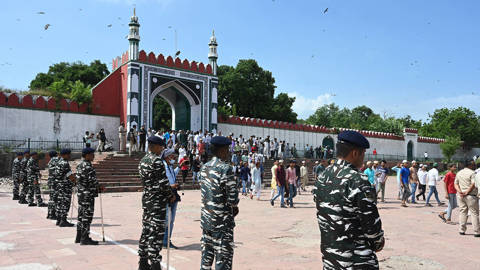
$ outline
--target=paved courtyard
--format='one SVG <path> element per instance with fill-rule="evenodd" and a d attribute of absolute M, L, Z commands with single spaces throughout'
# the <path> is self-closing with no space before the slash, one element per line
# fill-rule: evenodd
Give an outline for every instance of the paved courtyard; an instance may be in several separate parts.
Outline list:
<path fill-rule="evenodd" d="M 82 246 L 73 243 L 76 228 L 60 228 L 55 226 L 52 221 L 45 219 L 47 208 L 28 207 L 11 200 L 11 193 L 4 189 L 0 192 L 0 270 L 38 269 L 93 270 L 129 270 L 136 269 L 138 259 L 136 253 L 141 227 L 141 193 L 111 193 L 103 195 L 103 202 L 106 242 L 96 246 Z M 309 192 L 296 197 L 296 208 L 281 209 L 278 202 L 272 209 L 268 201 L 270 190 L 263 190 L 261 202 L 241 196 L 240 213 L 236 219 L 234 269 L 321 269 L 320 239 L 312 196 Z M 395 179 L 390 177 L 387 187 L 387 203 L 378 203 L 386 238 L 385 250 L 378 254 L 382 269 L 480 269 L 480 239 L 473 237 L 470 224 L 466 236 L 458 236 L 458 224 L 450 225 L 441 222 L 437 215 L 444 207 L 423 208 L 423 204 L 412 205 L 408 208 L 401 208 L 395 197 L 396 189 Z M 171 269 L 199 269 L 200 261 L 200 195 L 198 191 L 185 191 L 178 209 L 172 240 L 180 249 L 170 251 L 170 259 Z M 100 203 L 97 197 L 94 221 L 92 225 L 92 239 L 101 240 Z M 453 214 L 453 221 L 458 222 L 458 208 Z M 443 188 L 439 187 L 440 193 L 444 198 Z M 162 253 L 166 263 L 166 249 Z"/>

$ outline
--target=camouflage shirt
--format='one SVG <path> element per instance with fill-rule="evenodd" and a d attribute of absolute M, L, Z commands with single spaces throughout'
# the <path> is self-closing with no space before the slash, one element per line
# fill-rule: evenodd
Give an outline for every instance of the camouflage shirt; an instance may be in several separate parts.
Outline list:
<path fill-rule="evenodd" d="M 167 178 L 164 165 L 160 156 L 149 151 L 141 160 L 139 164 L 139 172 L 143 187 L 142 208 L 145 210 L 159 209 L 164 208 L 173 194 L 168 178 Z"/>
<path fill-rule="evenodd" d="M 323 254 L 324 269 L 363 269 L 378 268 L 378 262 L 374 252 L 383 240 L 383 232 L 381 222 L 376 205 L 376 191 L 369 182 L 367 176 L 358 172 L 354 166 L 345 160 L 339 159 L 336 163 L 328 167 L 320 174 L 313 190 L 317 211 L 317 217 L 321 234 L 321 250 Z"/>
<path fill-rule="evenodd" d="M 39 175 L 40 170 L 39 167 L 38 160 L 36 160 L 33 158 L 31 156 L 27 163 L 26 168 L 27 173 L 27 177 L 29 180 L 32 179 L 37 180 Z"/>
<path fill-rule="evenodd" d="M 15 158 L 12 165 L 12 178 L 14 179 L 18 179 L 20 175 L 21 164 L 21 160 L 20 160 L 17 158 Z"/>
<path fill-rule="evenodd" d="M 59 159 L 59 157 L 52 157 L 48 163 L 47 165 L 48 167 L 48 171 L 49 175 L 48 176 L 48 180 L 50 181 L 54 179 L 55 179 L 55 168 L 57 163 Z"/>
<path fill-rule="evenodd" d="M 71 168 L 69 162 L 61 157 L 60 157 L 56 163 L 55 169 L 54 172 L 56 178 L 56 182 L 59 183 L 71 183 L 70 179 L 69 181 L 69 176 L 73 174 L 71 170 Z"/>
<path fill-rule="evenodd" d="M 201 186 L 201 228 L 205 230 L 216 231 L 220 231 L 235 227 L 234 217 L 232 211 L 232 207 L 238 204 L 239 200 L 232 166 L 216 157 L 214 157 L 202 166 L 200 173 L 199 182 Z"/>
<path fill-rule="evenodd" d="M 26 178 L 27 174 L 26 168 L 27 170 L 27 164 L 28 160 L 25 156 L 20 162 L 20 169 L 19 174 L 21 178 Z"/>
<path fill-rule="evenodd" d="M 78 195 L 90 198 L 97 197 L 98 195 L 98 182 L 96 177 L 96 173 L 90 161 L 83 160 L 76 168 L 76 175 L 77 183 Z"/>

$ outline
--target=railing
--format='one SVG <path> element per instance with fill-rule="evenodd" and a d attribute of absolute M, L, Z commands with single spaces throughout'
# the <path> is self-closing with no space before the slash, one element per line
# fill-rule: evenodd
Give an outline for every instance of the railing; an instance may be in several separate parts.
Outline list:
<path fill-rule="evenodd" d="M 60 140 L 52 141 L 46 141 L 32 140 L 29 138 L 22 140 L 10 140 L 0 139 L 0 150 L 8 150 L 12 151 L 25 150 L 33 149 L 31 150 L 41 150 L 45 151 L 52 150 L 59 150 L 63 148 L 68 148 L 72 150 L 80 150 L 85 147 L 85 143 L 82 141 L 58 141 Z"/>

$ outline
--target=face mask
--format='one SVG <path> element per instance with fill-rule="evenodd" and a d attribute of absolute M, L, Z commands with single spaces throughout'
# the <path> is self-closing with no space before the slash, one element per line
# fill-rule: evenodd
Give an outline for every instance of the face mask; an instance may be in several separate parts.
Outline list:
<path fill-rule="evenodd" d="M 173 165 L 175 162 L 175 160 L 170 160 L 170 164 Z"/>

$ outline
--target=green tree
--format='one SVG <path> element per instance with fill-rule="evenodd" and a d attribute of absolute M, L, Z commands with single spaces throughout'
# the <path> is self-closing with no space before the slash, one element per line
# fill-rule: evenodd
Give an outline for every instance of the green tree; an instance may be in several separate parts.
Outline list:
<path fill-rule="evenodd" d="M 51 96 L 57 99 L 64 98 L 68 98 L 70 94 L 71 90 L 71 86 L 69 82 L 68 82 L 63 79 L 54 82 L 47 88 Z"/>
<path fill-rule="evenodd" d="M 87 103 L 91 101 L 92 96 L 90 88 L 90 85 L 86 86 L 80 81 L 78 80 L 74 83 L 70 83 L 70 86 L 71 90 L 69 98 L 74 101 L 75 101 L 80 104 Z"/>
<path fill-rule="evenodd" d="M 153 103 L 153 124 L 152 128 L 155 130 L 168 130 L 172 128 L 172 111 L 171 107 L 166 100 L 164 100 L 161 96 L 157 95 L 154 100 Z"/>
<path fill-rule="evenodd" d="M 322 126 L 329 127 L 333 127 L 333 124 L 332 119 L 333 119 L 335 115 L 337 115 L 339 111 L 339 107 L 333 103 L 329 104 L 327 104 L 320 107 L 310 116 L 306 119 L 306 123 L 308 124 Z"/>
<path fill-rule="evenodd" d="M 459 136 L 447 136 L 445 142 L 441 143 L 440 146 L 441 149 L 443 154 L 447 159 L 448 163 L 449 162 L 451 161 L 451 157 L 455 154 L 456 150 L 460 147 L 462 143 Z"/>
<path fill-rule="evenodd" d="M 430 116 L 430 121 L 422 126 L 419 132 L 420 135 L 441 138 L 445 138 L 458 135 L 461 140 L 468 146 L 472 146 L 480 143 L 480 118 L 471 110 L 464 107 L 459 107 L 454 109 L 450 109 L 446 108 L 438 109 Z"/>
<path fill-rule="evenodd" d="M 260 118 L 285 121 L 296 122 L 296 115 L 292 109 L 294 98 L 290 98 L 286 94 L 281 93 L 276 97 L 274 97 L 275 91 L 275 80 L 271 72 L 260 67 L 254 59 L 240 60 L 236 67 L 226 66 L 220 66 L 217 73 L 219 78 L 218 95 L 219 108 L 218 110 L 220 114 Z"/>

